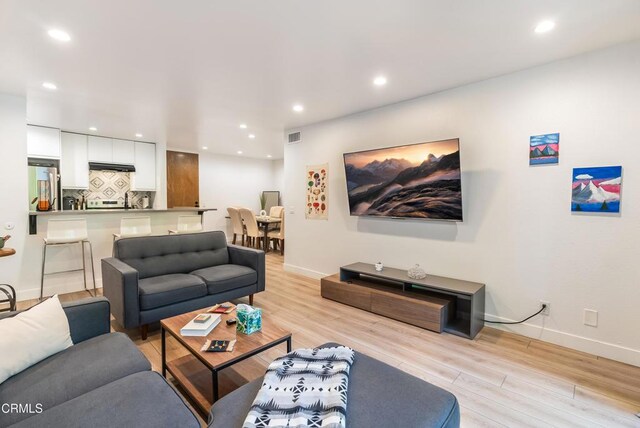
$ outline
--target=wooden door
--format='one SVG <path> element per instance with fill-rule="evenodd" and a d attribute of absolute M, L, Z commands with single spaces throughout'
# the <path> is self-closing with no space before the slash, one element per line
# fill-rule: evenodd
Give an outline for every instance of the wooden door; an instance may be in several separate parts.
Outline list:
<path fill-rule="evenodd" d="M 199 163 L 198 154 L 186 153 L 181 152 L 167 151 L 167 204 L 168 208 L 179 207 L 194 207 L 199 201 Z"/>

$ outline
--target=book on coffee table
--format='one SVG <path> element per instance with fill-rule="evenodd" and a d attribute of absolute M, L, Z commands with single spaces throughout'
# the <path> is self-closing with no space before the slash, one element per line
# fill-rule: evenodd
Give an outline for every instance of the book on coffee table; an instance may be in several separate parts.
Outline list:
<path fill-rule="evenodd" d="M 209 313 L 226 314 L 228 314 L 235 310 L 237 306 L 230 302 L 226 302 L 224 303 L 215 305 L 208 310 Z"/>
<path fill-rule="evenodd" d="M 206 340 L 200 351 L 207 352 L 232 352 L 236 342 L 235 338 L 234 340 Z"/>
<path fill-rule="evenodd" d="M 199 314 L 190 321 L 185 326 L 180 329 L 180 334 L 183 336 L 206 336 L 220 323 L 221 317 L 219 314 L 209 315 L 211 314 Z M 203 315 L 211 317 L 202 322 L 199 322 L 199 319 L 205 318 L 201 316 Z"/>

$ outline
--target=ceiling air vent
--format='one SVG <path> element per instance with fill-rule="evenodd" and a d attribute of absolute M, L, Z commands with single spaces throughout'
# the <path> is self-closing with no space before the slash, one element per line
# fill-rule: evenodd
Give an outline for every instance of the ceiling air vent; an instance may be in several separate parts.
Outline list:
<path fill-rule="evenodd" d="M 289 134 L 288 135 L 288 143 L 291 144 L 296 144 L 301 142 L 301 132 L 294 132 Z"/>

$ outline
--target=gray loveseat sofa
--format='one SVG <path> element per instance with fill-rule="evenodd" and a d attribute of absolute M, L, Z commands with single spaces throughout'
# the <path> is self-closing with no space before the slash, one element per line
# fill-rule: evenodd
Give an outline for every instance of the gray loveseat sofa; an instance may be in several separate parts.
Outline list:
<path fill-rule="evenodd" d="M 224 232 L 219 231 L 211 232 L 128 238 L 114 242 L 114 257 L 102 260 L 103 293 L 111 303 L 112 314 L 119 323 L 126 328 L 142 327 L 142 338 L 146 339 L 148 324 L 169 317 L 192 311 L 240 297 L 249 296 L 252 305 L 254 294 L 265 289 L 265 257 L 263 251 L 227 244 Z"/>
<path fill-rule="evenodd" d="M 57 428 L 90 427 L 96 428 L 109 427 L 200 427 L 199 421 L 182 399 L 160 374 L 152 371 L 149 362 L 128 337 L 121 333 L 110 333 L 110 313 L 109 302 L 104 298 L 92 298 L 68 304 L 63 304 L 69 323 L 73 346 L 46 359 L 17 374 L 0 384 L 0 404 L 5 409 L 11 409 L 11 404 L 22 406 L 20 411 L 0 411 L 0 426 L 16 428 L 41 427 Z M 0 318 L 16 315 L 15 313 L 1 314 Z"/>
<path fill-rule="evenodd" d="M 449 392 L 368 356 L 356 351 L 356 355 L 349 377 L 346 426 L 350 428 L 392 427 L 413 428 L 458 428 L 460 424 L 460 414 L 459 405 L 455 396 Z M 230 393 L 215 403 L 211 410 L 209 420 L 209 428 L 241 428 L 253 402 L 262 384 L 262 377 Z M 319 347 L 329 347 L 340 346 L 335 343 L 328 343 Z"/>

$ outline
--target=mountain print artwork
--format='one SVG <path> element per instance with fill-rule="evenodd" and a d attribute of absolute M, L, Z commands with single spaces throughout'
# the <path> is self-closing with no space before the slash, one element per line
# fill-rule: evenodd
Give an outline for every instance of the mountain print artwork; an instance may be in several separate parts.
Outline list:
<path fill-rule="evenodd" d="M 571 209 L 575 212 L 603 212 L 618 213 L 620 210 L 620 196 L 622 177 L 622 166 L 608 166 L 610 167 L 573 168 L 572 201 Z"/>
<path fill-rule="evenodd" d="M 351 215 L 455 220 L 462 221 L 462 197 L 459 146 L 459 139 L 446 140 L 344 154 L 349 203 Z"/>
<path fill-rule="evenodd" d="M 554 133 L 552 134 L 548 134 L 533 136 L 530 137 L 529 158 L 530 165 L 557 164 L 559 159 L 559 133 Z"/>

